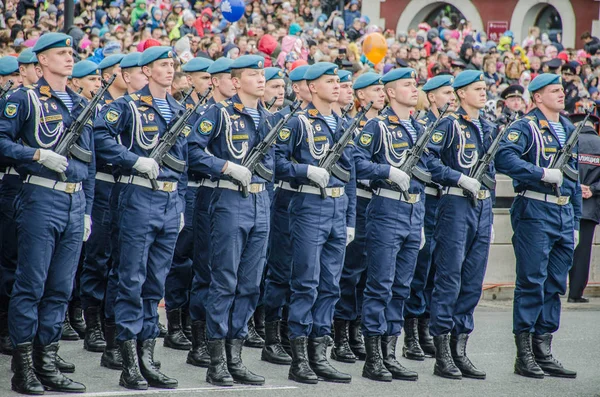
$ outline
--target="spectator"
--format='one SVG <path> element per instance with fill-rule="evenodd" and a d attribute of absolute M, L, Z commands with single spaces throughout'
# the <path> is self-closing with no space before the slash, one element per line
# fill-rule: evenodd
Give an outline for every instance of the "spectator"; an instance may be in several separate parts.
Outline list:
<path fill-rule="evenodd" d="M 345 26 L 350 27 L 355 19 L 361 17 L 361 13 L 359 9 L 359 5 L 358 0 L 352 0 L 345 6 L 344 18 L 343 23 L 344 21 Z"/>
<path fill-rule="evenodd" d="M 593 36 L 588 32 L 586 32 L 582 34 L 581 39 L 585 44 L 584 43 L 584 48 L 585 52 L 593 56 L 597 54 L 599 49 L 600 49 L 600 41 L 597 37 Z"/>
<path fill-rule="evenodd" d="M 198 32 L 195 27 L 196 18 L 191 11 L 187 10 L 183 13 L 183 24 L 179 28 L 179 32 L 180 36 L 192 35 L 193 36 L 198 36 Z"/>

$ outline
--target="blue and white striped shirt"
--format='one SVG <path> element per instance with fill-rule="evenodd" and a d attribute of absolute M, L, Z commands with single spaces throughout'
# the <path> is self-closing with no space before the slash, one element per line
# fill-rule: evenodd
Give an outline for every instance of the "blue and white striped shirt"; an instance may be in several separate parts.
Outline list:
<path fill-rule="evenodd" d="M 255 128 L 257 129 L 259 128 L 260 120 L 260 115 L 257 109 L 246 107 L 245 108 L 247 112 L 252 118 L 254 122 Z"/>
<path fill-rule="evenodd" d="M 337 128 L 337 121 L 334 115 L 327 116 L 323 115 L 323 117 L 328 125 L 332 132 L 335 132 Z"/>
<path fill-rule="evenodd" d="M 481 123 L 479 119 L 471 119 L 471 120 L 476 126 L 479 132 L 480 137 L 482 142 L 484 141 L 484 136 Z"/>
<path fill-rule="evenodd" d="M 410 120 L 400 120 L 400 122 L 410 135 L 412 139 L 414 145 L 415 142 L 416 144 L 417 138 L 417 134 L 415 129 L 412 124 Z"/>
<path fill-rule="evenodd" d="M 171 120 L 173 115 L 167 100 L 163 99 L 155 98 L 153 98 L 162 116 L 163 116 L 167 123 L 170 123 Z"/>
<path fill-rule="evenodd" d="M 67 108 L 68 108 L 69 112 L 71 112 L 73 107 L 73 102 L 70 96 L 67 92 L 61 91 L 55 91 L 55 93 Z"/>
<path fill-rule="evenodd" d="M 562 146 L 565 144 L 566 140 L 566 132 L 563 126 L 560 122 L 553 122 L 549 121 L 549 123 L 554 131 L 557 135 L 559 140 L 560 145 Z"/>

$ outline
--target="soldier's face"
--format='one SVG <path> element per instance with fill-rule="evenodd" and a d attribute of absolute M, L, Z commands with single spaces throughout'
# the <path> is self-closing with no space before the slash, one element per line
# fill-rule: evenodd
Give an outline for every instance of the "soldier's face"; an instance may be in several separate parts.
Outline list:
<path fill-rule="evenodd" d="M 292 87 L 297 97 L 304 102 L 310 102 L 312 99 L 312 95 L 305 80 L 304 80 L 297 82 L 293 83 Z"/>
<path fill-rule="evenodd" d="M 451 103 L 447 111 L 455 111 L 457 107 L 457 102 L 455 93 L 453 87 L 443 87 L 438 89 L 433 92 L 434 102 L 435 106 L 439 109 L 443 107 L 447 103 Z"/>
<path fill-rule="evenodd" d="M 21 78 L 24 85 L 29 85 L 36 84 L 39 79 L 37 69 L 35 64 L 29 64 L 25 65 L 20 65 L 19 68 Z"/>
<path fill-rule="evenodd" d="M 353 102 L 354 99 L 352 86 L 352 82 L 346 82 L 344 83 L 340 83 L 340 93 L 339 97 L 338 102 L 340 106 L 344 107 Z"/>
<path fill-rule="evenodd" d="M 391 85 L 387 90 L 391 100 L 405 106 L 412 107 L 416 106 L 418 99 L 418 91 L 416 81 L 416 79 L 401 79 L 394 82 Z"/>
<path fill-rule="evenodd" d="M 208 89 L 208 88 L 212 86 L 210 74 L 205 72 L 195 72 L 191 74 L 191 79 L 197 93 L 204 94 Z"/>
<path fill-rule="evenodd" d="M 124 74 L 124 79 L 128 86 L 128 92 L 132 93 L 140 90 L 145 87 L 148 83 L 148 79 L 146 75 L 142 71 L 141 67 L 137 67 L 133 68 L 127 68 Z"/>
<path fill-rule="evenodd" d="M 74 64 L 73 55 L 73 49 L 70 47 L 63 47 L 61 48 L 53 48 L 43 52 L 38 55 L 38 60 L 40 65 L 45 72 L 51 74 L 63 77 L 67 77 L 71 76 Z"/>
<path fill-rule="evenodd" d="M 565 96 L 564 89 L 561 84 L 554 84 L 546 87 L 538 92 L 534 94 L 535 99 L 538 106 L 542 106 L 554 112 L 559 112 L 564 109 L 565 105 Z"/>
<path fill-rule="evenodd" d="M 21 74 L 18 72 L 8 75 L 4 76 L 0 76 L 0 85 L 4 85 L 10 80 L 13 82 L 12 89 L 14 89 L 18 87 L 22 84 L 22 79 Z"/>
<path fill-rule="evenodd" d="M 94 75 L 90 76 L 86 76 L 82 78 L 78 79 L 73 79 L 74 86 L 78 89 L 83 88 L 81 94 L 88 99 L 91 99 L 93 94 L 97 92 L 101 87 L 101 77 L 98 75 Z"/>
<path fill-rule="evenodd" d="M 264 69 L 244 69 L 239 77 L 232 78 L 235 87 L 237 91 L 243 93 L 252 97 L 260 98 L 264 96 L 265 90 L 265 80 Z"/>
<path fill-rule="evenodd" d="M 151 80 L 160 86 L 166 88 L 170 88 L 172 84 L 174 76 L 174 63 L 173 59 L 167 58 L 165 59 L 161 59 L 154 61 L 151 65 L 143 67 L 144 72 L 148 77 Z"/>
<path fill-rule="evenodd" d="M 216 83 L 216 87 L 219 92 L 223 97 L 230 98 L 234 96 L 237 92 L 235 87 L 232 81 L 231 75 L 227 73 L 222 73 L 224 74 L 219 74 L 217 78 L 215 78 Z"/>
<path fill-rule="evenodd" d="M 472 84 L 461 90 L 463 93 L 460 101 L 467 105 L 477 109 L 481 109 L 485 107 L 485 103 L 487 100 L 486 89 L 486 85 L 484 81 L 479 81 Z"/>
<path fill-rule="evenodd" d="M 339 77 L 336 75 L 326 75 L 321 77 L 316 80 L 309 82 L 308 85 L 313 97 L 316 96 L 320 99 L 326 102 L 331 103 L 337 102 L 339 98 L 340 94 L 340 88 Z"/>
<path fill-rule="evenodd" d="M 361 92 L 359 96 L 364 104 L 368 104 L 369 102 L 373 102 L 372 108 L 378 110 L 382 110 L 385 106 L 385 93 L 383 85 L 373 85 L 360 90 Z"/>
<path fill-rule="evenodd" d="M 523 99 L 520 97 L 510 97 L 505 100 L 505 106 L 512 111 L 521 111 L 523 107 L 524 103 Z"/>
<path fill-rule="evenodd" d="M 285 90 L 285 81 L 282 79 L 277 79 L 266 82 L 265 89 L 264 101 L 267 102 L 271 101 L 273 97 L 277 98 L 271 110 L 277 109 L 277 108 L 282 106 L 284 102 Z"/>

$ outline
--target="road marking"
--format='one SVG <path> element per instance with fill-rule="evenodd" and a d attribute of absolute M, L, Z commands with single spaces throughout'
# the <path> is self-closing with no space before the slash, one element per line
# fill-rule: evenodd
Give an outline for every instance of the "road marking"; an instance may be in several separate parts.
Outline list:
<path fill-rule="evenodd" d="M 152 389 L 140 391 L 131 390 L 127 391 L 99 392 L 85 393 L 85 397 L 114 397 L 129 396 L 148 395 L 165 394 L 196 393 L 224 392 L 233 391 L 254 391 L 277 390 L 285 390 L 298 389 L 294 386 L 270 386 L 266 387 L 262 386 L 235 386 L 231 387 L 209 387 L 189 388 L 167 389 Z M 70 393 L 66 394 L 61 394 L 53 395 L 53 397 L 73 397 L 73 394 Z"/>

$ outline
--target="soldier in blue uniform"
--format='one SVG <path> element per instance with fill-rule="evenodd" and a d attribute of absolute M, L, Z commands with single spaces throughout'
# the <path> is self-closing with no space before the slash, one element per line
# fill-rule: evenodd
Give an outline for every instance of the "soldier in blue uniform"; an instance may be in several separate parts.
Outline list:
<path fill-rule="evenodd" d="M 347 244 L 346 253 L 340 283 L 340 299 L 337 303 L 334 315 L 334 347 L 331 353 L 331 358 L 344 362 L 353 362 L 357 359 L 364 360 L 366 355 L 362 333 L 360 328 L 364 286 L 366 279 L 367 260 L 366 243 L 366 210 L 372 196 L 372 191 L 367 180 L 357 180 L 357 191 L 355 239 Z M 385 106 L 386 96 L 380 74 L 370 72 L 361 75 L 355 80 L 353 88 L 361 107 L 373 102 L 372 106 L 361 121 L 355 135 L 358 136 L 368 120 L 376 117 Z"/>
<path fill-rule="evenodd" d="M 411 287 L 410 296 L 405 303 L 404 316 L 405 320 L 404 327 L 405 333 L 403 351 L 403 356 L 408 359 L 423 361 L 425 356 L 434 357 L 435 349 L 432 338 L 429 332 L 430 304 L 433 287 L 433 278 L 435 274 L 435 265 L 431 260 L 431 251 L 435 222 L 435 215 L 439 198 L 439 185 L 432 183 L 425 186 L 425 218 L 424 222 L 425 244 L 419 253 Z M 424 118 L 417 120 L 425 129 L 435 122 L 439 116 L 439 109 L 450 102 L 448 112 L 456 110 L 456 96 L 452 87 L 455 78 L 449 75 L 440 75 L 429 79 L 422 89 L 426 94 L 431 107 Z"/>
<path fill-rule="evenodd" d="M 174 119 L 181 116 L 184 109 L 168 92 L 174 73 L 174 62 L 171 47 L 150 47 L 142 53 L 138 64 L 149 80 L 148 85 L 135 94 L 130 95 L 131 101 L 116 101 L 107 106 L 95 124 L 95 137 L 98 157 L 121 169 L 120 181 L 129 181 L 121 188 L 119 200 L 119 238 L 118 291 L 114 307 L 117 335 L 116 339 L 120 346 L 123 364 L 120 385 L 132 389 L 145 389 L 149 386 L 161 388 L 177 388 L 178 382 L 160 372 L 154 361 L 154 347 L 159 334 L 158 323 L 158 305 L 164 294 L 164 284 L 171 262 L 178 234 L 184 226 L 185 171 L 187 166 L 187 140 L 181 135 L 168 154 L 168 162 L 159 169 L 157 162 L 149 156 Z M 150 179 L 156 180 L 157 190 L 152 189 Z M 183 134 L 189 134 L 191 126 L 187 125 Z"/>
<path fill-rule="evenodd" d="M 185 197 L 185 225 L 178 237 L 172 264 L 165 285 L 165 304 L 167 315 L 167 334 L 164 339 L 164 346 L 180 350 L 188 350 L 192 347 L 191 322 L 189 318 L 189 296 L 192 283 L 192 262 L 194 250 L 193 237 L 193 224 L 194 204 L 200 180 L 206 179 L 206 175 L 198 175 L 188 169 L 188 184 Z M 214 61 L 204 58 L 194 58 L 181 67 L 195 89 L 183 105 L 188 109 L 193 108 L 200 95 L 204 94 L 210 86 L 210 74 L 206 71 Z M 189 122 L 192 126 L 200 115 L 196 114 L 191 117 Z M 199 107 L 197 111 L 202 112 L 207 110 L 203 107 Z"/>
<path fill-rule="evenodd" d="M 466 346 L 468 338 L 474 327 L 473 312 L 481 296 L 483 281 L 487 264 L 493 218 L 491 192 L 478 181 L 469 176 L 491 143 L 495 132 L 495 127 L 484 119 L 478 117 L 486 101 L 486 87 L 481 71 L 464 71 L 456 76 L 453 86 L 462 106 L 458 110 L 442 120 L 434 132 L 429 147 L 433 159 L 429 163 L 433 181 L 442 186 L 442 195 L 438 203 L 432 250 L 432 261 L 437 265 L 432 295 L 430 332 L 433 337 L 436 351 L 435 375 L 452 379 L 460 379 L 464 376 L 483 380 L 487 374 L 474 366 L 466 355 Z M 488 172 L 493 178 L 494 172 L 492 164 Z M 471 196 L 477 197 L 475 207 Z"/>
<path fill-rule="evenodd" d="M 582 203 L 582 194 L 579 181 L 564 177 L 562 171 L 551 167 L 553 159 L 575 129 L 569 119 L 559 114 L 565 107 L 565 95 L 560 76 L 551 74 L 541 74 L 530 83 L 529 90 L 536 108 L 511 126 L 496 159 L 498 170 L 513 178 L 514 189 L 517 194 L 511 209 L 511 220 L 514 233 L 512 240 L 516 258 L 516 281 L 513 310 L 513 330 L 517 347 L 515 373 L 526 377 L 543 378 L 545 374 L 558 377 L 575 378 L 577 372 L 563 368 L 560 362 L 553 357 L 551 348 L 552 334 L 558 330 L 560 317 L 560 295 L 565 295 L 568 270 L 572 265 L 574 250 L 578 243 Z M 568 165 L 577 171 L 577 156 L 575 152 Z M 560 196 L 556 196 L 554 190 L 557 185 Z"/>
<path fill-rule="evenodd" d="M 354 103 L 354 94 L 352 78 L 352 72 L 345 70 L 338 70 L 338 75 L 340 78 L 340 94 L 338 100 L 333 106 L 333 110 L 339 115 L 342 116 L 343 114 L 345 122 L 350 122 L 352 118 L 350 114 Z M 350 108 L 346 110 L 348 106 Z"/>
<path fill-rule="evenodd" d="M 242 347 L 247 334 L 247 323 L 256 308 L 259 296 L 259 287 L 265 260 L 269 227 L 269 200 L 265 185 L 267 181 L 252 173 L 241 164 L 249 151 L 263 139 L 266 132 L 265 118 L 269 115 L 259 102 L 264 93 L 265 82 L 262 56 L 247 56 L 238 57 L 231 65 L 231 79 L 238 93 L 229 100 L 212 106 L 194 126 L 195 134 L 190 135 L 190 165 L 192 169 L 210 174 L 218 182 L 212 194 L 209 208 L 210 224 L 210 265 L 211 279 L 205 306 L 207 326 L 208 349 L 211 361 L 206 376 L 207 382 L 222 386 L 231 386 L 234 382 L 258 385 L 264 384 L 264 377 L 252 373 L 242 362 Z M 268 169 L 273 168 L 271 155 L 262 160 Z M 248 198 L 242 195 L 242 186 L 248 187 Z"/>
<path fill-rule="evenodd" d="M 289 182 L 276 180 L 271 209 L 271 228 L 269 248 L 265 279 L 265 289 L 263 302 L 265 313 L 265 346 L 261 355 L 261 359 L 275 364 L 287 365 L 291 363 L 289 339 L 287 324 L 287 306 L 290 294 L 290 282 L 293 258 L 289 227 L 289 204 L 294 193 L 297 189 L 291 187 Z M 312 97 L 308 89 L 304 75 L 309 66 L 301 65 L 292 70 L 288 75 L 297 100 L 301 101 L 300 108 L 305 109 L 309 104 Z M 289 107 L 285 107 L 273 117 L 273 123 L 276 123 L 276 119 L 289 113 Z"/>
<path fill-rule="evenodd" d="M 24 183 L 15 201 L 18 238 L 18 263 L 9 308 L 9 334 L 14 347 L 13 356 L 14 375 L 11 382 L 13 390 L 27 394 L 42 394 L 45 389 L 66 392 L 85 392 L 85 386 L 64 376 L 56 366 L 58 343 L 84 237 L 90 233 L 89 216 L 91 212 L 93 193 L 93 143 L 91 139 L 91 127 L 87 124 L 77 143 L 81 150 L 77 155 L 68 159 L 52 151 L 62 138 L 64 131 L 85 106 L 85 100 L 67 88 L 67 80 L 73 68 L 72 37 L 59 33 L 48 33 L 39 39 L 33 49 L 44 75 L 32 89 L 18 89 L 7 101 L 0 115 L 0 154 L 12 160 Z M 66 182 L 60 181 L 58 173 L 66 174 Z"/>
<path fill-rule="evenodd" d="M 96 91 L 101 88 L 102 84 L 99 65 L 91 61 L 84 60 L 76 63 L 73 69 L 73 73 L 69 82 L 69 87 L 87 99 L 90 100 Z"/>
<path fill-rule="evenodd" d="M 214 62 L 206 71 L 211 74 L 211 82 L 213 89 L 211 98 L 207 102 L 208 105 L 212 105 L 228 99 L 232 97 L 236 94 L 236 90 L 232 82 L 230 65 L 234 61 L 228 58 L 222 57 Z"/>
<path fill-rule="evenodd" d="M 263 104 L 269 102 L 276 98 L 269 110 L 272 114 L 273 113 L 282 108 L 285 98 L 285 74 L 280 68 L 270 67 L 265 69 L 265 76 L 266 80 L 265 93 L 263 100 Z"/>
<path fill-rule="evenodd" d="M 326 352 L 335 305 L 339 297 L 339 283 L 347 239 L 353 232 L 355 224 L 355 191 L 354 168 L 351 144 L 346 148 L 339 163 L 351 176 L 348 185 L 319 166 L 319 162 L 342 135 L 348 125 L 331 109 L 339 96 L 339 80 L 336 64 L 322 62 L 309 67 L 304 75 L 313 99 L 306 109 L 291 119 L 279 133 L 276 150 L 277 178 L 287 182 L 296 190 L 289 205 L 290 219 L 290 231 L 293 250 L 293 262 L 291 276 L 291 291 L 288 322 L 293 361 L 289 373 L 289 378 L 302 383 L 317 383 L 319 378 L 328 381 L 346 383 L 351 382 L 351 375 L 339 372 L 327 361 Z M 326 197 L 321 198 L 321 189 L 325 189 Z"/>
<path fill-rule="evenodd" d="M 4 86 L 8 81 L 13 81 L 13 89 L 17 88 L 22 82 L 21 76 L 19 70 L 19 63 L 16 57 L 10 56 L 5 56 L 0 59 L 0 86 Z"/>

